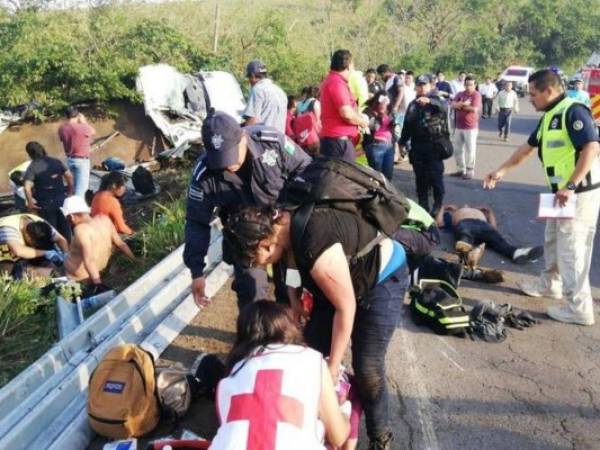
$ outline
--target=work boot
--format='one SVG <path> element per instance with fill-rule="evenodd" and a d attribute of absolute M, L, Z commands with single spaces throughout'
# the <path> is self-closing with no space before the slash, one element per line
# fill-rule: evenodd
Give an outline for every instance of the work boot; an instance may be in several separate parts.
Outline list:
<path fill-rule="evenodd" d="M 466 266 L 473 267 L 477 267 L 478 264 L 484 253 L 486 245 L 487 244 L 483 243 L 473 248 L 466 256 L 465 260 Z"/>
<path fill-rule="evenodd" d="M 544 246 L 537 246 L 536 247 L 522 248 L 518 248 L 514 253 L 512 259 L 514 263 L 519 264 L 524 264 L 530 262 L 534 262 L 544 255 Z"/>
<path fill-rule="evenodd" d="M 579 313 L 574 312 L 567 306 L 552 306 L 547 309 L 547 315 L 551 318 L 557 321 L 565 323 L 570 323 L 582 325 L 589 326 L 594 324 L 594 318 L 593 311 L 587 314 L 583 313 Z"/>
<path fill-rule="evenodd" d="M 466 253 L 470 252 L 473 248 L 473 245 L 465 241 L 459 240 L 455 243 L 455 251 L 459 253 Z"/>
<path fill-rule="evenodd" d="M 368 450 L 391 450 L 392 448 L 393 437 L 392 433 L 388 431 L 384 433 L 378 437 L 374 440 L 370 440 Z"/>
<path fill-rule="evenodd" d="M 522 292 L 526 295 L 533 297 L 546 297 L 554 299 L 562 299 L 562 292 L 553 291 L 542 286 L 539 279 L 532 282 L 517 282 L 517 285 Z"/>

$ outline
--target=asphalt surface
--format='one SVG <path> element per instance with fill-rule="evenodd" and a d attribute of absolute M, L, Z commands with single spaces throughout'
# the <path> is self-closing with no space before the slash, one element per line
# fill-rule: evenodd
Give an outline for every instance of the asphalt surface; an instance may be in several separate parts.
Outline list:
<path fill-rule="evenodd" d="M 505 342 L 493 344 L 431 334 L 427 329 L 414 326 L 407 309 L 388 351 L 388 378 L 395 394 L 393 404 L 396 441 L 395 449 L 600 449 L 600 320 L 596 313 L 596 326 L 585 327 L 554 322 L 543 314 L 547 306 L 558 302 L 553 300 L 528 298 L 520 294 L 514 285 L 517 280 L 533 279 L 543 266 L 543 261 L 519 267 L 488 250 L 481 263 L 485 266 L 504 270 L 507 280 L 498 286 L 465 282 L 459 291 L 466 302 L 488 299 L 498 303 L 509 303 L 532 312 L 541 320 L 540 324 L 522 331 L 513 330 Z M 511 241 L 526 246 L 543 244 L 544 222 L 536 219 L 538 193 L 544 191 L 543 173 L 536 156 L 510 174 L 492 191 L 483 191 L 480 181 L 511 154 L 536 127 L 538 115 L 526 101 L 521 100 L 523 112 L 513 120 L 513 134 L 507 143 L 498 140 L 496 118 L 481 120 L 475 180 L 467 181 L 450 177 L 446 178 L 447 203 L 491 206 L 496 214 L 501 232 Z M 600 310 L 600 241 L 596 235 L 594 258 L 591 275 L 597 314 Z M 414 193 L 412 173 L 407 169 L 398 171 L 398 182 L 410 194 Z M 451 236 L 445 232 L 441 250 L 453 248 Z M 448 160 L 445 173 L 455 172 L 454 161 Z"/>
<path fill-rule="evenodd" d="M 414 324 L 406 308 L 388 351 L 387 373 L 391 394 L 392 422 L 395 434 L 394 449 L 600 449 L 600 316 L 595 326 L 587 327 L 563 324 L 549 320 L 544 314 L 545 309 L 556 300 L 526 298 L 514 287 L 517 280 L 532 279 L 543 267 L 542 261 L 519 267 L 487 250 L 481 262 L 483 266 L 502 269 L 507 280 L 498 286 L 465 282 L 459 291 L 467 304 L 475 300 L 491 300 L 497 303 L 509 303 L 533 313 L 541 321 L 538 325 L 522 331 L 514 330 L 503 343 L 493 344 L 455 337 L 438 336 Z M 481 179 L 510 155 L 535 127 L 538 115 L 522 100 L 523 113 L 513 120 L 513 134 L 507 143 L 500 141 L 495 130 L 496 118 L 481 121 L 475 180 L 467 181 L 450 177 L 446 178 L 446 198 L 448 203 L 492 206 L 496 214 L 501 232 L 518 245 L 542 245 L 544 224 L 536 219 L 538 193 L 544 191 L 542 173 L 539 163 L 534 157 L 512 173 L 493 191 L 483 191 Z M 225 353 L 232 340 L 236 310 L 233 296 L 228 284 L 215 296 L 213 305 L 198 315 L 162 356 L 168 360 L 178 360 L 189 365 L 199 350 Z M 183 425 L 208 438 L 215 432 L 213 404 L 204 403 L 193 406 L 189 416 Z M 410 166 L 406 163 L 399 166 L 394 181 L 414 198 L 414 180 Z M 600 250 L 597 236 L 592 273 L 596 310 L 600 312 Z M 438 254 L 453 257 L 445 251 L 453 249 L 451 236 L 445 232 Z M 454 161 L 448 160 L 446 173 L 455 172 Z M 359 448 L 366 448 L 365 434 L 362 430 Z"/>

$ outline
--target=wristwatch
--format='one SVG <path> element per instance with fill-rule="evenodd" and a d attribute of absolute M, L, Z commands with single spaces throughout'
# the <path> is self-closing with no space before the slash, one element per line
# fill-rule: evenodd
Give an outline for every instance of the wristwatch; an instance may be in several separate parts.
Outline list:
<path fill-rule="evenodd" d="M 576 190 L 576 186 L 577 187 L 575 183 L 571 181 L 569 181 L 566 185 L 566 187 L 567 189 L 572 191 Z"/>

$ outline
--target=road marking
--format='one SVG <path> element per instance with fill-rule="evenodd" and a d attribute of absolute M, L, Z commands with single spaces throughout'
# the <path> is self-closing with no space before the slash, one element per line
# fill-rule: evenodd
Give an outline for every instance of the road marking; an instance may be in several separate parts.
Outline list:
<path fill-rule="evenodd" d="M 432 416 L 430 411 L 432 407 L 426 387 L 421 380 L 423 379 L 417 364 L 418 362 L 412 341 L 406 331 L 405 315 L 403 314 L 401 320 L 401 326 L 399 332 L 402 343 L 402 347 L 409 363 L 406 366 L 409 381 L 413 384 L 416 389 L 416 395 L 415 399 L 417 406 L 417 413 L 423 436 L 423 448 L 427 450 L 438 450 L 440 449 L 436 434 L 434 429 Z"/>
<path fill-rule="evenodd" d="M 462 371 L 464 372 L 464 369 L 455 361 L 450 357 L 444 351 L 440 349 L 439 352 L 441 354 L 447 359 L 456 367 Z"/>
<path fill-rule="evenodd" d="M 435 337 L 449 349 L 453 352 L 453 353 L 458 354 L 458 351 L 449 343 L 443 338 L 437 335 Z"/>

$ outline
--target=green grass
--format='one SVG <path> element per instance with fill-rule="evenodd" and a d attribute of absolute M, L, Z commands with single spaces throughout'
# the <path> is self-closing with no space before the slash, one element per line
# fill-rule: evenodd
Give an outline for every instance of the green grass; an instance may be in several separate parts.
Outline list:
<path fill-rule="evenodd" d="M 34 279 L 27 278 L 19 281 L 15 281 L 6 277 L 1 277 L 0 283 L 0 386 L 4 385 L 44 353 L 56 340 L 57 332 L 55 312 L 55 295 L 45 298 L 40 295 L 39 288 L 46 284 L 48 280 L 40 278 Z"/>
<path fill-rule="evenodd" d="M 17 282 L 5 276 L 0 281 L 0 388 L 8 382 L 47 351 L 57 341 L 57 330 L 55 304 L 55 293 L 46 298 L 41 296 L 39 289 L 49 281 L 42 278 L 33 279 L 27 278 Z M 178 198 L 169 198 L 161 203 L 154 203 L 151 221 L 143 225 L 130 244 L 138 258 L 134 264 L 120 255 L 115 255 L 111 263 L 111 272 L 115 274 L 114 284 L 108 275 L 108 283 L 116 288 L 124 288 L 137 279 L 151 267 L 182 244 L 184 239 L 185 207 L 185 194 Z"/>

